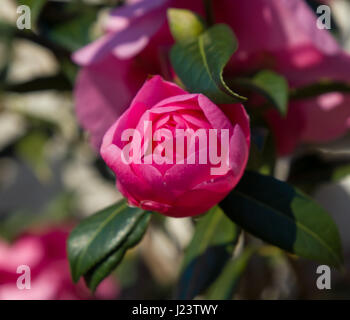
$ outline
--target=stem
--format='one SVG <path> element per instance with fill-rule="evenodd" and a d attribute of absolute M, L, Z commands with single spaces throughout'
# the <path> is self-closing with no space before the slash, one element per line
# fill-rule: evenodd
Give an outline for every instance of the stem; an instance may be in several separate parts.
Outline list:
<path fill-rule="evenodd" d="M 212 26 L 214 23 L 214 16 L 213 9 L 212 0 L 203 0 L 204 4 L 205 11 L 206 17 L 206 21 L 208 26 Z"/>

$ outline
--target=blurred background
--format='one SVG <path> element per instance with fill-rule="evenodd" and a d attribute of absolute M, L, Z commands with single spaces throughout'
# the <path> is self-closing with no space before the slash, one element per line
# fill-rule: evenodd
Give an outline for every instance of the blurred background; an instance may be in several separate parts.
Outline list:
<path fill-rule="evenodd" d="M 34 0 L 30 1 L 1 0 L 0 11 L 0 243 L 0 298 L 7 298 L 6 292 L 10 271 L 5 271 L 8 260 L 19 261 L 20 251 L 12 241 L 50 234 L 53 228 L 67 231 L 81 219 L 115 202 L 121 198 L 114 185 L 114 179 L 98 155 L 93 150 L 75 118 L 72 90 L 78 68 L 70 59 L 71 53 L 102 35 L 101 24 L 109 9 L 123 3 L 117 0 L 53 1 Z M 167 299 L 173 296 L 184 250 L 193 236 L 194 219 L 170 219 L 157 215 L 139 247 L 128 252 L 125 258 L 114 274 L 109 294 L 94 297 L 126 299 Z M 346 137 L 336 143 L 300 150 L 294 157 L 279 159 L 275 174 L 277 178 L 288 180 L 314 197 L 332 214 L 340 229 L 345 253 L 347 270 L 350 266 L 350 171 L 350 138 Z M 315 284 L 317 277 L 315 264 L 292 257 L 273 247 L 267 247 L 251 258 L 235 293 L 235 299 L 287 299 L 350 298 L 350 273 L 332 271 L 332 290 L 319 291 Z M 331 4 L 336 36 L 343 46 L 350 51 L 350 1 L 336 0 Z M 16 29 L 17 7 L 23 3 L 32 7 L 32 30 L 20 30 Z M 68 294 L 49 294 L 50 288 L 42 286 L 41 298 L 71 298 Z M 28 259 L 37 254 L 38 247 L 30 241 L 26 248 Z M 38 275 L 33 275 L 33 282 L 42 274 L 44 267 L 43 260 L 37 259 Z M 55 273 L 69 275 L 68 265 L 64 264 Z M 82 294 L 76 294 L 73 298 L 86 298 L 91 296 L 86 292 Z M 56 261 L 64 256 L 51 258 Z M 310 0 L 311 7 L 317 5 Z M 48 249 L 41 254 L 47 255 Z"/>

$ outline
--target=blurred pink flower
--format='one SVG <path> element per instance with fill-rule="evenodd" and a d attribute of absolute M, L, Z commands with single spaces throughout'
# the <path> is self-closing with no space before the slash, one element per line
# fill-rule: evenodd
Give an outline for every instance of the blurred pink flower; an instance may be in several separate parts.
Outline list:
<path fill-rule="evenodd" d="M 98 148 L 106 131 L 125 110 L 149 74 L 162 74 L 165 78 L 170 78 L 169 69 L 168 52 L 172 43 L 172 37 L 166 23 L 166 11 L 169 6 L 180 6 L 193 2 L 193 4 L 185 6 L 195 10 L 200 0 L 189 1 L 179 0 L 141 0 L 137 1 L 127 1 L 127 5 L 112 11 L 105 25 L 106 35 L 76 52 L 73 56 L 73 60 L 83 67 L 80 72 L 75 87 L 76 112 L 81 125 L 90 133 L 92 144 Z"/>
<path fill-rule="evenodd" d="M 203 15 L 202 0 L 140 0 L 129 2 L 126 6 L 113 10 L 106 24 L 106 35 L 73 55 L 74 61 L 83 66 L 75 87 L 76 110 L 80 123 L 90 134 L 95 147 L 100 145 L 103 135 L 111 124 L 117 119 L 128 106 L 148 74 L 161 74 L 167 79 L 171 79 L 170 69 L 167 56 L 172 40 L 166 20 L 166 9 L 171 6 L 195 10 Z M 263 69 L 272 69 L 284 75 L 292 88 L 305 86 L 324 79 L 336 81 L 350 81 L 350 56 L 342 50 L 327 30 L 317 29 L 316 16 L 303 0 L 217 0 L 213 2 L 216 21 L 229 24 L 237 35 L 239 47 L 225 71 L 227 76 L 235 76 L 247 74 Z M 280 155 L 292 152 L 298 144 L 305 142 L 318 143 L 332 140 L 344 135 L 350 128 L 350 96 L 337 93 L 329 93 L 320 97 L 291 101 L 287 118 L 282 118 L 276 111 L 270 111 L 266 116 L 274 132 Z"/>
<path fill-rule="evenodd" d="M 166 11 L 168 7 L 185 7 L 192 10 L 200 11 L 202 0 L 140 0 L 138 1 L 127 1 L 126 5 L 112 11 L 105 25 L 106 35 L 89 45 L 76 52 L 73 56 L 73 60 L 83 67 L 80 72 L 76 83 L 75 90 L 76 113 L 81 124 L 90 134 L 93 145 L 98 148 L 106 131 L 126 109 L 137 92 L 150 74 L 162 74 L 164 78 L 170 79 L 168 53 L 173 41 L 166 20 Z"/>
<path fill-rule="evenodd" d="M 254 11 L 251 1 L 233 1 L 225 0 L 215 2 L 217 15 L 220 21 L 228 23 L 236 33 L 239 43 L 239 49 L 231 61 L 225 72 L 229 75 L 246 74 L 266 68 L 273 69 L 286 77 L 291 88 L 296 88 L 306 86 L 322 80 L 343 81 L 348 82 L 350 78 L 350 56 L 342 50 L 328 30 L 317 28 L 317 17 L 303 0 L 262 0 L 254 1 Z M 328 93 L 314 98 L 290 101 L 288 114 L 286 118 L 282 118 L 276 111 L 271 111 L 267 116 L 274 132 L 277 145 L 280 154 L 291 153 L 300 142 L 320 143 L 330 141 L 344 135 L 350 129 L 350 96 L 339 93 Z"/>
<path fill-rule="evenodd" d="M 173 83 L 164 81 L 161 77 L 155 76 L 143 85 L 127 110 L 107 132 L 104 137 L 101 149 L 101 154 L 106 163 L 116 174 L 118 188 L 131 204 L 147 210 L 159 212 L 165 215 L 176 217 L 194 216 L 203 213 L 219 202 L 231 191 L 241 178 L 248 160 L 250 138 L 249 119 L 242 105 L 238 104 L 226 105 L 222 110 L 202 94 L 190 94 L 180 88 Z M 138 162 L 132 161 L 126 163 L 122 158 L 122 154 L 130 141 L 121 140 L 126 129 L 136 129 L 142 141 L 142 146 L 132 147 L 133 155 L 137 155 L 135 150 L 146 149 L 153 137 L 162 129 L 165 139 L 158 150 L 159 142 L 152 142 L 153 146 L 152 151 Z M 175 160 L 181 152 L 177 149 L 179 145 L 174 140 L 180 137 L 180 142 L 184 138 L 186 129 L 192 129 L 193 135 L 187 140 L 187 144 L 191 144 L 198 129 L 202 130 L 206 148 L 199 141 L 193 149 L 187 149 L 188 154 L 182 151 L 182 163 Z M 212 168 L 219 168 L 208 160 L 208 154 L 212 153 L 218 156 L 218 150 L 221 155 L 220 172 L 213 173 Z M 207 142 L 210 132 L 213 128 L 217 134 L 215 146 Z M 151 135 L 145 134 L 146 120 L 153 124 Z M 227 142 L 222 143 L 222 128 L 227 131 Z M 176 145 L 176 152 L 162 154 L 165 149 L 173 150 Z M 160 161 L 165 157 L 169 162 Z M 187 159 L 194 159 L 191 164 Z M 182 150 L 186 150 L 183 144 Z"/>
<path fill-rule="evenodd" d="M 0 243 L 0 300 L 57 300 L 96 299 L 113 299 L 117 297 L 118 293 L 118 287 L 115 281 L 110 278 L 105 279 L 98 288 L 94 296 L 89 291 L 82 280 L 77 284 L 74 284 L 71 279 L 68 261 L 66 255 L 66 242 L 69 233 L 68 230 L 60 228 L 47 230 L 45 232 L 25 234 L 20 237 L 12 244 L 2 241 Z M 28 266 L 30 270 L 31 282 L 30 280 L 31 289 L 19 289 L 17 286 L 17 280 L 23 273 L 17 273 L 17 268 L 23 265 Z"/>

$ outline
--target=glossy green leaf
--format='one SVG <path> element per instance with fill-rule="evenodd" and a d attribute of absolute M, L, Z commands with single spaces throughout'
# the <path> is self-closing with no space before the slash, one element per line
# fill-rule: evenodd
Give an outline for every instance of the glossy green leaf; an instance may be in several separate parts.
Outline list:
<path fill-rule="evenodd" d="M 150 219 L 150 213 L 145 213 L 139 220 L 128 236 L 126 238 L 118 247 L 103 260 L 90 270 L 88 272 L 84 277 L 87 285 L 92 291 L 95 291 L 100 282 L 110 274 L 117 266 L 123 258 L 127 250 L 135 246 L 141 240 L 145 233 Z"/>
<path fill-rule="evenodd" d="M 68 242 L 68 255 L 71 269 L 72 277 L 75 282 L 79 280 L 79 278 L 87 273 L 108 257 L 127 241 L 127 238 L 131 236 L 132 232 L 147 213 L 140 209 L 128 207 L 125 201 L 122 201 L 117 204 L 109 207 L 89 217 L 81 222 L 71 233 Z"/>
<path fill-rule="evenodd" d="M 167 13 L 169 24 L 170 29 L 173 36 L 176 42 L 185 42 L 198 37 L 202 33 L 203 33 L 205 29 L 205 25 L 203 19 L 198 15 L 189 10 L 181 9 L 168 9 Z"/>
<path fill-rule="evenodd" d="M 224 83 L 222 75 L 223 70 L 230 58 L 237 48 L 237 41 L 232 31 L 227 25 L 221 24 L 217 24 L 200 35 L 196 39 L 175 44 L 171 51 L 171 61 L 176 73 L 188 90 L 191 92 L 204 94 L 217 103 L 229 103 L 247 100 L 234 92 Z"/>
<path fill-rule="evenodd" d="M 180 279 L 177 291 L 177 298 L 182 299 L 192 299 L 204 290 L 214 281 L 221 271 L 224 264 L 230 257 L 238 238 L 239 231 L 235 224 L 230 221 L 219 207 L 213 207 L 205 216 L 201 218 L 197 224 L 194 236 L 185 253 Z"/>
<path fill-rule="evenodd" d="M 213 283 L 209 289 L 205 298 L 211 300 L 227 300 L 231 299 L 237 288 L 240 280 L 254 252 L 254 248 L 246 248 L 243 253 L 236 258 L 228 261 L 226 264 L 217 280 Z"/>
<path fill-rule="evenodd" d="M 253 79 L 254 84 L 261 92 L 277 109 L 282 115 L 287 115 L 288 97 L 288 83 L 286 79 L 282 76 L 272 71 L 265 70 L 258 73 Z"/>
<path fill-rule="evenodd" d="M 337 227 L 327 212 L 310 198 L 298 190 L 287 184 L 270 177 L 247 171 L 237 186 L 225 200 L 220 204 L 227 215 L 236 223 L 254 235 L 285 250 L 300 256 L 333 266 L 341 266 L 343 260 L 340 237 Z"/>
<path fill-rule="evenodd" d="M 288 106 L 288 96 L 289 92 L 288 83 L 286 79 L 282 76 L 272 71 L 268 70 L 264 70 L 257 73 L 252 79 L 244 78 L 237 78 L 233 80 L 233 83 L 247 88 L 259 93 L 263 96 L 278 110 L 280 114 L 284 116 L 287 114 Z"/>

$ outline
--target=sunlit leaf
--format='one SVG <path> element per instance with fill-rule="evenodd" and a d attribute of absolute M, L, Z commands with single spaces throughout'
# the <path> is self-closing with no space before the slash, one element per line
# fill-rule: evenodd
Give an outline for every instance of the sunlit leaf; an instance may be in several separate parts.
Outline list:
<path fill-rule="evenodd" d="M 141 218 L 137 223 L 125 240 L 117 248 L 117 249 L 110 254 L 103 260 L 90 270 L 88 272 L 84 277 L 87 284 L 90 289 L 94 291 L 97 287 L 99 283 L 113 271 L 122 260 L 127 250 L 131 248 L 137 244 L 142 238 L 146 231 L 150 217 L 150 214 L 144 214 Z"/>
<path fill-rule="evenodd" d="M 78 281 L 80 277 L 90 273 L 89 278 L 93 287 L 101 280 L 101 274 L 107 274 L 111 271 L 112 265 L 115 266 L 127 249 L 135 244 L 141 233 L 138 225 L 146 226 L 145 221 L 148 221 L 145 216 L 149 216 L 149 213 L 145 213 L 142 209 L 128 207 L 125 201 L 122 201 L 117 204 L 107 208 L 82 221 L 72 232 L 69 238 L 68 245 L 68 253 L 71 269 L 72 277 L 74 281 Z M 120 251 L 118 258 L 114 255 L 119 249 Z"/>
<path fill-rule="evenodd" d="M 238 86 L 242 86 L 260 94 L 266 98 L 269 103 L 271 103 L 274 108 L 278 110 L 280 114 L 284 116 L 287 114 L 288 106 L 288 83 L 286 79 L 281 75 L 273 71 L 267 70 L 263 70 L 259 72 L 252 78 L 239 78 L 233 79 L 233 83 L 237 84 Z"/>
<path fill-rule="evenodd" d="M 230 58 L 237 48 L 237 41 L 232 31 L 227 25 L 221 24 L 217 24 L 200 35 L 196 39 L 175 44 L 171 51 L 171 61 L 177 75 L 189 91 L 191 92 L 204 94 L 217 103 L 229 103 L 247 100 L 234 92 L 224 83 L 222 75 L 223 70 Z"/>

